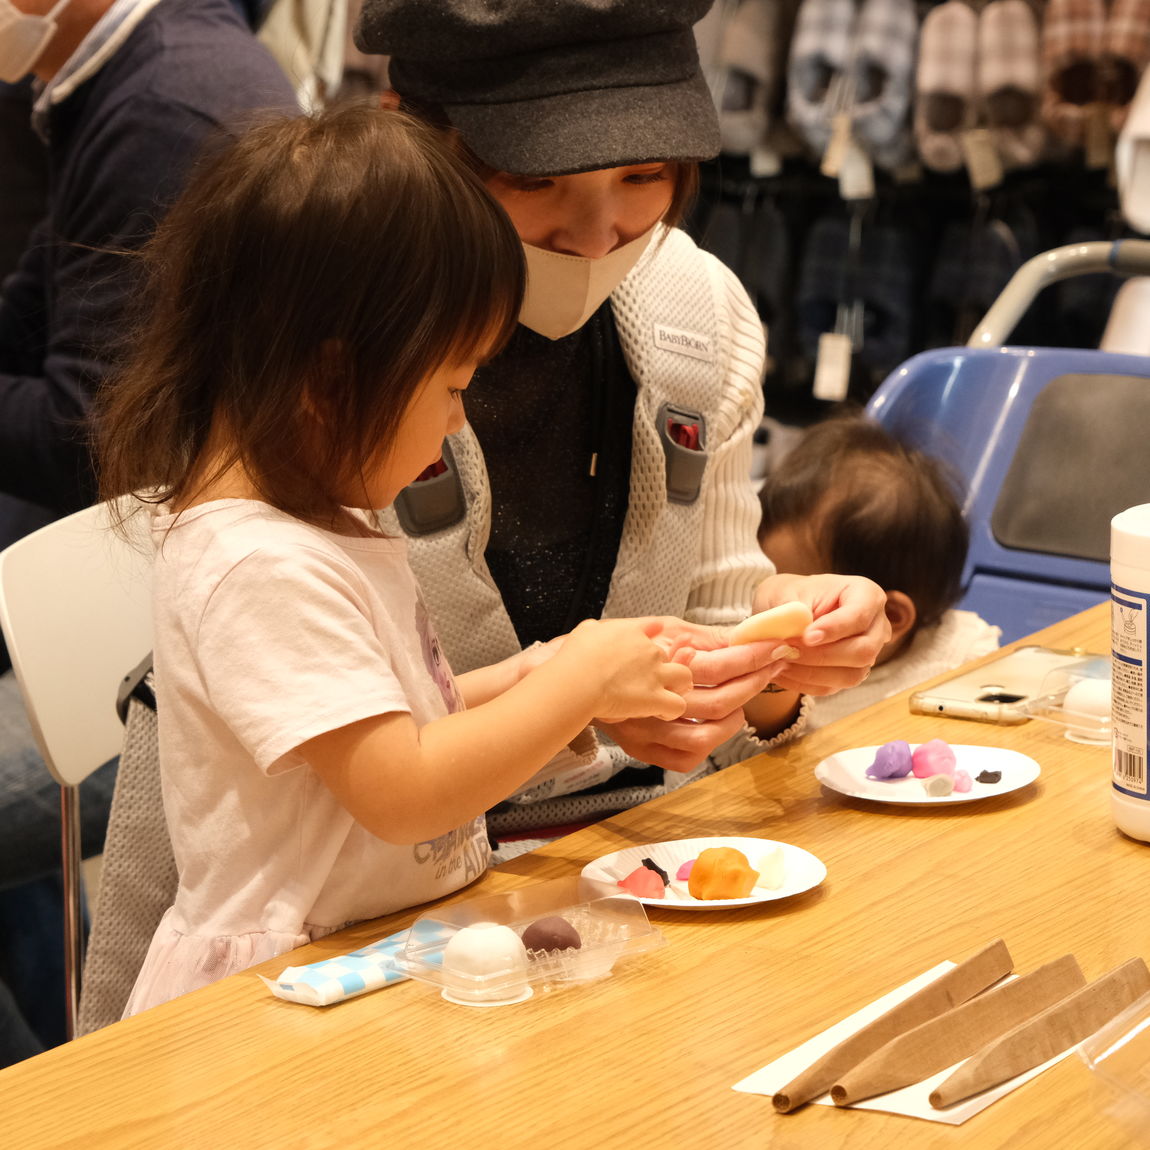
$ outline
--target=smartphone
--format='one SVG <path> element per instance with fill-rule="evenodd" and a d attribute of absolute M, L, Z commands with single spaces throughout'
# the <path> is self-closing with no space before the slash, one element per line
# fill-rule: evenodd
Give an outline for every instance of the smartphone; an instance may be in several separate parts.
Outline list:
<path fill-rule="evenodd" d="M 973 670 L 964 672 L 924 690 L 914 692 L 908 699 L 911 713 L 936 715 L 999 724 L 1012 725 L 1027 722 L 1030 716 L 1025 709 L 1027 703 L 1040 695 L 1043 683 L 1050 672 L 1077 663 L 1083 663 L 1099 656 L 1080 650 L 1061 650 L 1032 645 L 1018 648 Z"/>

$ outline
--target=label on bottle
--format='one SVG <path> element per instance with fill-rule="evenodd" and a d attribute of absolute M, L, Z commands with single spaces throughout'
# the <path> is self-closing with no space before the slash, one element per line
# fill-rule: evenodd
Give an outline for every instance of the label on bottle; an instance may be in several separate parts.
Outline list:
<path fill-rule="evenodd" d="M 1113 736 L 1113 785 L 1117 791 L 1135 798 L 1149 799 L 1146 775 L 1147 741 L 1147 687 L 1146 666 L 1147 644 L 1147 617 L 1150 606 L 1150 595 L 1111 584 L 1112 613 L 1111 624 Z"/>

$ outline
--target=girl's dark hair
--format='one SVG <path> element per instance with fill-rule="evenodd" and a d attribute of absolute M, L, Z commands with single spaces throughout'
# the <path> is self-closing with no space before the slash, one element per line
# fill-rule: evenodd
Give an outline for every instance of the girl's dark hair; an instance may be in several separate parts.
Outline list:
<path fill-rule="evenodd" d="M 485 180 L 498 172 L 475 154 L 458 131 L 454 129 L 442 108 L 438 106 L 401 97 L 400 108 L 448 135 L 452 139 L 454 148 L 477 175 Z M 670 178 L 673 182 L 672 199 L 660 222 L 670 228 L 680 225 L 687 216 L 698 193 L 700 182 L 698 162 L 673 160 L 668 162 Z"/>
<path fill-rule="evenodd" d="M 516 324 L 524 283 L 522 248 L 506 215 L 437 133 L 404 113 L 350 104 L 314 117 L 282 118 L 263 123 L 206 155 L 144 252 L 146 310 L 127 363 L 101 394 L 95 422 L 102 498 L 153 489 L 155 501 L 185 499 L 237 461 L 264 500 L 298 518 L 326 525 L 345 521 L 338 492 L 363 480 L 364 470 L 391 446 L 407 403 L 433 371 L 491 355 L 508 339 Z M 226 456 L 204 472 L 221 434 Z"/>
<path fill-rule="evenodd" d="M 915 603 L 918 626 L 929 626 L 957 601 L 970 537 L 957 489 L 938 460 L 899 442 L 880 425 L 860 415 L 830 419 L 807 429 L 767 478 L 759 494 L 762 510 L 759 540 L 774 528 L 789 527 L 803 531 L 830 572 L 866 576 L 888 591 L 899 590 Z"/>

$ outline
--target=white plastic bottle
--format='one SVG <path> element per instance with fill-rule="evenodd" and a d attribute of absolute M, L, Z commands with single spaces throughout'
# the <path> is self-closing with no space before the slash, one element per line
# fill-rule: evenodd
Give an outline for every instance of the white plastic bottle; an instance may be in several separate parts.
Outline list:
<path fill-rule="evenodd" d="M 1111 633 L 1113 758 L 1112 814 L 1119 829 L 1133 838 L 1150 842 L 1150 793 L 1147 786 L 1148 711 L 1148 619 L 1150 615 L 1150 504 L 1142 504 L 1119 513 L 1111 521 L 1111 585 L 1112 619 Z"/>

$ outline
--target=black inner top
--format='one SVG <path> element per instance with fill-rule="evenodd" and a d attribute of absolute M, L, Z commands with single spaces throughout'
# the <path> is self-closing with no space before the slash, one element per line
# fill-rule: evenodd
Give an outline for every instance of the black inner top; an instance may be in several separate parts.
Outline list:
<path fill-rule="evenodd" d="M 477 373 L 466 395 L 468 418 L 484 452 L 492 493 L 492 527 L 485 558 L 522 645 L 546 640 L 568 631 L 583 619 L 601 616 L 617 556 L 629 497 L 632 428 L 636 390 L 623 356 L 608 301 L 575 334 L 553 341 L 520 325 L 502 353 Z"/>

